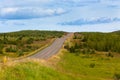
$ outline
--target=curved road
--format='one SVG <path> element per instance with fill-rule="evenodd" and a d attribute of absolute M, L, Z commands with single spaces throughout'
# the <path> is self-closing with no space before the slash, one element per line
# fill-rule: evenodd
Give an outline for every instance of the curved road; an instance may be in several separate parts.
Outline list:
<path fill-rule="evenodd" d="M 61 48 L 66 39 L 72 35 L 72 33 L 67 34 L 66 36 L 59 38 L 56 39 L 50 46 L 35 54 L 29 57 L 30 58 L 44 59 L 47 59 L 52 56 L 56 54 L 57 54 L 57 53 Z"/>

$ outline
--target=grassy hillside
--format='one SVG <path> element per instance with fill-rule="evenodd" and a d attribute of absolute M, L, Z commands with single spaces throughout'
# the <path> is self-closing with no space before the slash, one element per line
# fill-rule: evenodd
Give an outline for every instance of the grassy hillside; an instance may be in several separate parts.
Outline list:
<path fill-rule="evenodd" d="M 119 61 L 120 63 L 120 58 L 118 57 L 113 57 L 115 58 L 108 57 L 103 54 L 94 54 L 90 55 L 86 54 L 80 54 L 79 56 L 73 53 L 71 53 L 65 50 L 62 51 L 63 55 L 61 55 L 60 59 L 56 60 L 56 59 L 49 63 L 52 65 L 52 67 L 41 64 L 40 63 L 40 62 L 29 61 L 14 63 L 9 63 L 11 64 L 10 66 L 4 65 L 0 66 L 0 80 L 119 80 L 120 78 L 120 66 Z M 57 64 L 56 62 L 57 60 Z M 46 62 L 48 63 L 50 62 Z"/>
<path fill-rule="evenodd" d="M 90 53 L 95 53 L 95 51 L 106 52 L 108 52 L 112 54 L 113 53 L 120 53 L 120 34 L 117 33 L 119 32 L 110 33 L 106 33 L 90 32 L 85 32 L 81 33 L 76 33 L 75 32 L 74 37 L 71 41 L 71 43 L 67 43 L 65 47 L 71 52 L 75 52 Z"/>
<path fill-rule="evenodd" d="M 64 74 L 71 76 L 75 78 L 77 78 L 81 80 L 119 80 L 120 78 L 120 54 L 119 57 L 113 57 L 115 58 L 108 57 L 105 55 L 104 54 L 104 53 L 88 55 L 89 54 L 82 54 L 82 53 L 78 55 L 75 54 L 77 53 L 71 53 L 67 51 L 63 51 L 64 55 L 62 55 L 60 60 L 56 66 L 56 70 L 62 72 Z M 76 80 L 78 79 L 73 79 Z"/>
<path fill-rule="evenodd" d="M 120 45 L 120 34 L 119 36 L 118 32 L 107 33 L 89 32 L 85 32 L 81 33 L 75 33 L 72 39 L 67 42 L 66 42 L 64 47 L 67 51 L 62 52 L 65 54 L 61 57 L 61 59 L 58 65 L 59 65 L 59 69 L 58 70 L 62 71 L 60 72 L 64 71 L 64 73 L 68 74 L 69 72 L 69 75 L 81 78 L 81 80 L 120 80 Z"/>
<path fill-rule="evenodd" d="M 5 56 L 14 57 L 18 57 L 26 55 L 32 52 L 45 46 L 45 45 L 50 43 L 53 39 L 58 38 L 64 35 L 65 33 L 66 32 L 54 31 L 45 31 L 31 30 L 27 30 L 25 31 L 12 32 L 8 33 L 0 33 L 0 57 Z"/>
<path fill-rule="evenodd" d="M 73 80 L 73 78 L 67 75 L 66 75 L 54 70 L 54 69 L 44 66 L 43 66 L 38 62 L 29 61 L 25 62 L 19 63 L 12 65 L 14 66 L 7 66 L 5 65 L 1 67 L 0 65 L 0 80 Z"/>
<path fill-rule="evenodd" d="M 115 32 L 111 33 L 75 33 L 73 37 L 65 42 L 64 49 L 61 50 L 60 55 L 52 58 L 46 61 L 45 65 L 40 64 L 40 62 L 26 61 L 28 62 L 19 63 L 19 62 L 14 65 L 8 66 L 4 65 L 0 67 L 0 71 L 1 75 L 0 76 L 0 80 L 120 80 L 120 51 L 119 53 L 120 45 L 119 46 L 120 40 L 119 39 L 120 35 L 118 33 Z"/>

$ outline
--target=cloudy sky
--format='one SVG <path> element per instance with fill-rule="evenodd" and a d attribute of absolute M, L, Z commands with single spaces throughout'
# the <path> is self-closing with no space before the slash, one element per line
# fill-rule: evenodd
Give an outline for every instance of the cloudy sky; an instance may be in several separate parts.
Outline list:
<path fill-rule="evenodd" d="M 0 0 L 0 32 L 7 32 L 23 30 L 54 30 L 75 32 L 78 31 L 94 31 L 109 32 L 113 31 L 120 30 L 120 0 Z"/>

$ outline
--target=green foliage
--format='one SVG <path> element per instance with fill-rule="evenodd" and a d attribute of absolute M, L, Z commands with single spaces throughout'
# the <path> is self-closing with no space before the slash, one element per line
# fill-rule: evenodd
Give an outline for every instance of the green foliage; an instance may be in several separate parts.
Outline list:
<path fill-rule="evenodd" d="M 27 44 L 29 44 L 33 43 L 34 39 L 33 38 L 29 38 L 27 41 Z"/>
<path fill-rule="evenodd" d="M 64 46 L 65 49 L 69 49 L 70 45 L 69 47 L 69 43 L 66 43 Z"/>
<path fill-rule="evenodd" d="M 3 54 L 3 46 L 4 48 L 3 44 L 0 44 L 0 54 Z"/>
<path fill-rule="evenodd" d="M 89 66 L 90 68 L 94 68 L 95 67 L 95 63 L 91 63 Z"/>
<path fill-rule="evenodd" d="M 72 45 L 69 49 L 70 52 L 73 53 L 75 52 L 75 47 L 73 46 Z"/>
<path fill-rule="evenodd" d="M 109 50 L 113 52 L 120 52 L 119 47 L 120 49 L 120 44 L 119 46 L 120 42 L 120 36 L 118 35 L 113 34 L 109 33 L 83 33 L 86 38 L 86 42 L 84 42 L 88 45 L 86 46 L 94 49 L 98 51 L 107 51 L 108 53 Z"/>
<path fill-rule="evenodd" d="M 87 48 L 92 50 L 95 50 L 93 52 L 97 51 L 101 51 L 110 52 L 108 51 L 120 53 L 120 35 L 119 34 L 111 33 L 106 33 L 92 32 L 83 32 L 81 33 L 77 33 L 73 34 L 76 35 L 73 37 L 75 37 L 72 42 L 75 44 L 75 49 L 83 49 Z"/>
<path fill-rule="evenodd" d="M 58 31 L 45 31 L 31 30 L 27 30 L 25 31 L 14 32 L 6 33 L 1 33 L 0 36 L 0 41 L 4 41 L 5 44 L 17 44 L 19 42 L 24 42 L 22 43 L 28 42 L 26 43 L 31 43 L 36 40 L 45 40 L 49 38 L 61 37 L 62 36 L 66 33 L 64 32 L 60 31 L 62 32 Z"/>
<path fill-rule="evenodd" d="M 20 56 L 24 55 L 23 52 L 24 51 L 19 51 L 18 50 L 17 55 Z"/>
<path fill-rule="evenodd" d="M 19 51 L 22 51 L 23 52 L 21 56 L 21 54 L 20 52 L 21 57 L 23 55 L 27 53 L 30 53 L 32 51 L 37 50 L 37 49 L 42 47 L 43 46 L 49 42 L 44 43 L 44 42 L 49 40 L 50 41 L 54 38 L 58 38 L 63 36 L 65 33 L 66 32 L 58 31 L 47 31 L 31 30 L 26 30 L 24 31 L 13 32 L 7 33 L 0 33 L 0 50 L 0 54 L 3 54 L 3 49 L 6 56 L 8 54 L 11 52 L 15 54 L 15 56 L 17 56 L 16 54 L 19 54 Z M 2 44 L 3 46 L 2 48 L 1 46 Z M 40 44 L 37 44 L 38 43 Z"/>
<path fill-rule="evenodd" d="M 0 54 L 3 54 L 3 52 L 4 51 L 0 50 Z"/>
<path fill-rule="evenodd" d="M 6 48 L 6 52 L 17 52 L 17 48 L 15 47 L 9 46 L 11 47 Z"/>

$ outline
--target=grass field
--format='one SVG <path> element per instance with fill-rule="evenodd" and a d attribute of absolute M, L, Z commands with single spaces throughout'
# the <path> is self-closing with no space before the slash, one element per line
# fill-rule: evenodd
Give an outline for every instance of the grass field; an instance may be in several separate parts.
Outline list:
<path fill-rule="evenodd" d="M 119 61 L 120 63 L 120 58 L 116 56 L 117 57 L 107 57 L 106 55 L 102 54 L 103 55 L 97 54 L 90 55 L 82 54 L 78 55 L 80 56 L 73 54 L 75 53 L 69 53 L 68 51 L 64 50 L 62 51 L 63 55 L 60 56 L 60 58 L 56 64 L 57 65 L 52 66 L 52 67 L 45 65 L 41 64 L 40 62 L 32 61 L 19 62 L 14 64 L 13 62 L 10 66 L 5 65 L 1 65 L 0 68 L 0 80 L 119 80 L 120 74 L 120 66 Z M 53 60 L 52 63 L 55 63 L 56 61 L 57 60 Z M 119 79 L 114 79 L 117 77 Z"/>
<path fill-rule="evenodd" d="M 120 58 L 119 49 L 120 45 L 118 44 L 120 41 L 119 42 L 119 37 L 120 35 L 115 33 L 75 33 L 73 37 L 70 38 L 72 39 L 67 40 L 64 47 L 65 48 L 62 53 L 64 53 L 64 55 L 62 55 L 60 60 L 56 66 L 57 70 L 75 78 L 77 78 L 83 80 L 120 80 Z M 105 49 L 102 49 L 103 48 Z"/>
<path fill-rule="evenodd" d="M 18 63 L 10 66 L 5 66 L 5 65 L 0 67 L 0 80 L 73 80 L 73 79 L 72 77 L 61 73 L 49 67 L 44 66 L 37 62 L 31 61 L 32 62 L 27 61 L 27 62 Z"/>
<path fill-rule="evenodd" d="M 92 54 L 94 55 L 80 54 L 79 56 L 74 54 L 75 53 L 70 53 L 66 51 L 63 51 L 64 55 L 62 56 L 61 57 L 61 58 L 57 65 L 57 70 L 61 71 L 59 72 L 63 72 L 63 73 L 73 77 L 78 78 L 81 80 L 118 80 L 120 79 L 119 77 L 120 75 L 120 66 L 119 61 L 120 63 L 120 59 L 119 57 L 115 57 L 111 58 L 112 57 L 107 57 L 106 55 L 102 54 Z M 115 79 L 115 77 L 119 78 L 119 79 Z M 117 73 L 117 77 L 116 75 Z"/>
<path fill-rule="evenodd" d="M 22 62 L 18 62 L 14 64 L 10 63 L 12 65 L 8 66 L 7 63 L 3 65 L 0 65 L 0 80 L 120 80 L 120 54 L 117 52 L 98 51 L 97 50 L 93 51 L 90 49 L 84 52 L 85 51 L 81 51 L 87 48 L 85 47 L 81 48 L 77 48 L 79 45 L 72 46 L 75 41 L 79 41 L 79 39 L 73 39 L 72 35 L 65 43 L 64 48 L 62 48 L 58 55 L 56 55 L 53 57 L 49 59 L 44 62 L 37 62 L 33 60 L 26 61 Z M 66 43 L 70 44 L 66 47 Z M 73 50 L 74 49 L 76 50 Z M 90 51 L 92 52 L 89 52 Z M 95 53 L 92 53 L 93 52 Z"/>

